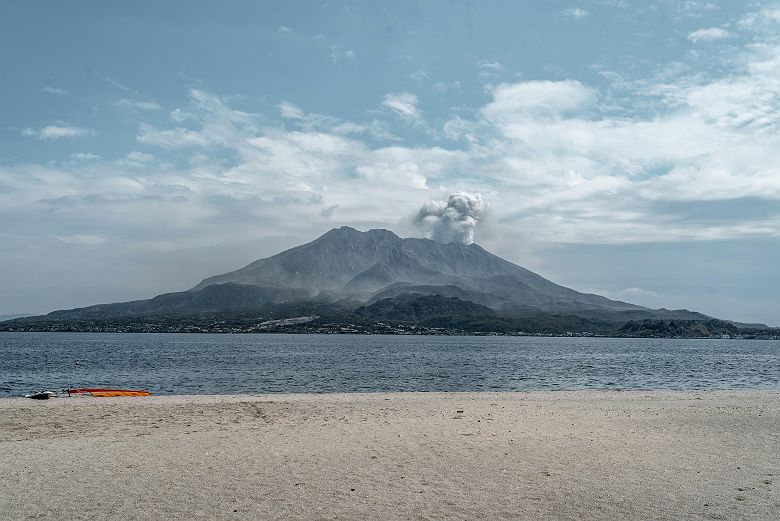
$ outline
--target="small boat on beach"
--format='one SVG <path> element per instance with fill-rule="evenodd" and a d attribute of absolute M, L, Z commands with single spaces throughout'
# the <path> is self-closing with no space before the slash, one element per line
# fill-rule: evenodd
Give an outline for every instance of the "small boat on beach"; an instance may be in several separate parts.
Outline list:
<path fill-rule="evenodd" d="M 24 396 L 27 398 L 41 400 L 52 398 L 57 396 L 57 393 L 53 391 L 42 391 Z"/>
<path fill-rule="evenodd" d="M 27 398 L 39 400 L 61 397 L 94 397 L 98 398 L 109 397 L 138 397 L 151 396 L 151 392 L 144 390 L 138 390 L 111 388 L 69 388 L 60 392 L 52 391 L 42 391 L 24 396 Z"/>
<path fill-rule="evenodd" d="M 65 391 L 68 396 L 80 396 L 103 397 L 130 397 L 151 396 L 150 391 L 107 388 L 70 388 Z"/>

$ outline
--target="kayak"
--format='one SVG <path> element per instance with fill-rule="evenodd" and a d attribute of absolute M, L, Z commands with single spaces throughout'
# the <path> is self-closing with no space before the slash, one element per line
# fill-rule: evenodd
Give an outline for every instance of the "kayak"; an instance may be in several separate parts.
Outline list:
<path fill-rule="evenodd" d="M 130 397 L 151 396 L 150 392 L 143 390 L 133 390 L 109 388 L 71 388 L 66 390 L 68 396 L 81 396 L 104 397 Z"/>
<path fill-rule="evenodd" d="M 110 388 L 69 388 L 60 393 L 53 391 L 41 391 L 33 394 L 25 395 L 26 398 L 41 400 L 52 398 L 56 398 L 62 396 L 67 397 L 71 396 L 82 397 L 138 397 L 151 396 L 150 391 Z"/>

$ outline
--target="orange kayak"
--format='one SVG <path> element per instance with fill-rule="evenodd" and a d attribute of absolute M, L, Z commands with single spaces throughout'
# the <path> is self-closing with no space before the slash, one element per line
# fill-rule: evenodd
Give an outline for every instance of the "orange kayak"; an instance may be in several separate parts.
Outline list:
<path fill-rule="evenodd" d="M 143 390 L 132 390 L 108 388 L 72 388 L 67 390 L 67 394 L 70 396 L 76 395 L 98 397 L 128 397 L 151 396 L 150 392 Z"/>

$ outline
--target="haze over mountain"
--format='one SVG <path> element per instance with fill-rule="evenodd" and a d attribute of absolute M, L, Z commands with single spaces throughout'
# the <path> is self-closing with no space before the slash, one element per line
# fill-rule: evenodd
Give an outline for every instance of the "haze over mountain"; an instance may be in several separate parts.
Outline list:
<path fill-rule="evenodd" d="M 712 317 L 685 310 L 655 310 L 565 288 L 491 253 L 476 244 L 443 243 L 421 238 L 401 238 L 388 230 L 375 229 L 364 232 L 344 226 L 328 232 L 311 242 L 254 262 L 235 271 L 207 278 L 189 290 L 159 295 L 151 299 L 56 311 L 44 316 L 22 319 L 17 323 L 69 322 L 89 321 L 93 323 L 166 317 L 170 321 L 217 315 L 222 318 L 262 316 L 282 320 L 309 315 L 342 322 L 388 321 L 467 330 L 495 328 L 500 331 L 524 328 L 533 330 L 538 324 L 544 324 L 544 331 L 583 330 L 612 331 L 632 320 L 672 320 L 705 321 Z"/>
<path fill-rule="evenodd" d="M 367 301 L 379 295 L 389 299 L 403 293 L 433 294 L 457 297 L 499 309 L 514 305 L 549 312 L 558 312 L 584 309 L 618 311 L 647 309 L 631 304 L 610 300 L 600 296 L 580 293 L 556 284 L 532 272 L 494 255 L 475 244 L 448 243 L 444 244 L 427 239 L 413 238 L 402 239 L 388 230 L 376 229 L 363 232 L 345 226 L 330 231 L 309 243 L 252 263 L 236 271 L 208 278 L 192 289 L 197 291 L 216 284 L 230 283 L 255 286 L 305 290 L 310 296 L 335 300 L 340 298 Z"/>

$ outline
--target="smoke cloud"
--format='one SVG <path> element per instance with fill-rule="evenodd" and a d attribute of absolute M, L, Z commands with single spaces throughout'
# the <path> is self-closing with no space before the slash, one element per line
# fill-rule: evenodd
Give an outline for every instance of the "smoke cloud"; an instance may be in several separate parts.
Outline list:
<path fill-rule="evenodd" d="M 425 203 L 418 213 L 414 221 L 416 226 L 425 233 L 426 237 L 441 243 L 448 243 L 455 242 L 465 244 L 470 244 L 474 242 L 474 235 L 476 227 L 485 208 L 483 200 L 479 193 L 457 192 L 450 195 L 447 201 L 429 201 Z"/>

